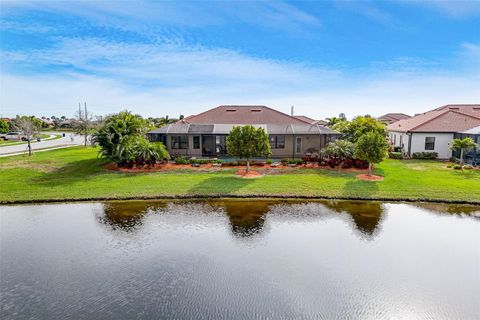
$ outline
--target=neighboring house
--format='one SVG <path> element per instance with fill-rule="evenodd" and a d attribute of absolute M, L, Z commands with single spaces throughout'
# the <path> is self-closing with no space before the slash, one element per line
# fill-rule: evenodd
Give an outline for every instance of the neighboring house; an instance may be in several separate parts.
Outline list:
<path fill-rule="evenodd" d="M 464 105 L 446 105 L 410 118 L 401 120 L 388 125 L 389 137 L 391 143 L 397 151 L 402 151 L 407 157 L 411 157 L 415 152 L 437 152 L 440 159 L 448 159 L 452 157 L 452 153 L 450 145 L 456 133 L 464 131 L 480 125 L 480 105 Z"/>
<path fill-rule="evenodd" d="M 285 157 L 296 158 L 301 157 L 306 153 L 317 152 L 333 140 L 340 136 L 340 134 L 327 128 L 286 114 L 265 106 L 252 106 L 222 105 L 199 114 L 187 117 L 175 123 L 161 127 L 148 133 L 150 140 L 163 142 L 171 155 L 179 155 L 201 157 L 217 157 L 227 155 L 226 144 L 226 138 L 233 126 L 250 125 L 264 128 L 269 137 L 273 157 Z"/>
<path fill-rule="evenodd" d="M 386 113 L 388 114 L 383 115 L 378 118 L 378 120 L 383 122 L 388 125 L 396 122 L 402 120 L 411 118 L 411 116 L 401 113 Z"/>
<path fill-rule="evenodd" d="M 474 141 L 480 146 L 480 126 L 478 126 L 465 131 L 455 133 L 454 136 L 455 139 L 463 139 L 469 137 Z M 464 158 L 467 163 L 475 164 L 480 165 L 480 147 L 477 147 L 474 149 L 469 151 L 464 154 Z M 460 159 L 460 150 L 453 151 L 453 157 Z"/>

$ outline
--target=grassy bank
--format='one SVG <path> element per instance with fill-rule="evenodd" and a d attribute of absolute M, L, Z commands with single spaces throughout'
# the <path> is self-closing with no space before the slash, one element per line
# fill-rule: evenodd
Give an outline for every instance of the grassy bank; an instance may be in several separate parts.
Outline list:
<path fill-rule="evenodd" d="M 147 173 L 124 173 L 107 171 L 102 167 L 107 161 L 97 158 L 97 151 L 92 148 L 75 147 L 34 154 L 31 158 L 20 156 L 0 158 L 0 173 L 1 179 L 0 202 L 29 201 L 55 199 L 82 199 L 214 195 L 218 194 L 237 196 L 245 195 L 268 196 L 306 196 L 317 197 L 428 200 L 465 201 L 480 203 L 480 171 L 460 171 L 445 168 L 445 164 L 437 161 L 410 161 L 386 160 L 375 169 L 375 173 L 385 177 L 384 181 L 361 181 L 356 179 L 356 173 L 331 171 L 319 169 L 299 169 L 282 173 L 269 175 L 256 179 L 241 179 L 234 175 L 235 169 L 224 169 L 214 172 L 195 172 L 187 170 Z"/>

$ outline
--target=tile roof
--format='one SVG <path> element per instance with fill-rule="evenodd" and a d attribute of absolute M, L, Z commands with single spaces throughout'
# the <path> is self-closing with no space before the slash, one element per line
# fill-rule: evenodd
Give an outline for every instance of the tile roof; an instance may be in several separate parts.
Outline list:
<path fill-rule="evenodd" d="M 313 124 L 317 122 L 317 120 L 310 118 L 306 116 L 300 115 L 294 115 L 293 117 L 300 120 L 310 124 Z"/>
<path fill-rule="evenodd" d="M 186 124 L 178 122 L 164 126 L 149 132 L 152 134 L 156 133 L 159 134 L 228 134 L 234 126 L 238 126 L 243 124 Z M 339 134 L 339 133 L 325 127 L 318 125 L 312 125 L 304 123 L 302 124 L 254 124 L 253 126 L 257 128 L 261 127 L 269 134 L 300 134 L 304 135 L 317 134 Z"/>
<path fill-rule="evenodd" d="M 456 132 L 469 129 L 476 126 L 480 125 L 480 105 L 476 104 L 469 105 L 446 105 L 424 113 L 416 115 L 413 117 L 395 122 L 388 125 L 388 131 L 413 132 Z"/>
<path fill-rule="evenodd" d="M 411 116 L 401 113 L 388 113 L 384 115 L 383 115 L 378 118 L 378 120 L 385 121 L 390 124 L 400 120 L 411 118 Z"/>
<path fill-rule="evenodd" d="M 206 124 L 268 124 L 306 124 L 307 122 L 273 109 L 266 106 L 248 105 L 223 105 L 218 107 L 208 110 L 199 114 L 187 117 L 182 120 L 183 123 Z"/>

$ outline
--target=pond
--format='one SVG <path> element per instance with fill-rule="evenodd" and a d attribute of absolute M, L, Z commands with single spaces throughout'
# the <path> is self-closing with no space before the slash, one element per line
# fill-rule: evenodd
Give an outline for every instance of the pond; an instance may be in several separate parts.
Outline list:
<path fill-rule="evenodd" d="M 480 207 L 421 203 L 410 204 L 402 203 L 332 201 L 281 201 L 254 200 L 177 201 L 143 201 L 4 206 L 0 208 L 0 291 L 1 319 L 313 319 L 480 319 Z"/>

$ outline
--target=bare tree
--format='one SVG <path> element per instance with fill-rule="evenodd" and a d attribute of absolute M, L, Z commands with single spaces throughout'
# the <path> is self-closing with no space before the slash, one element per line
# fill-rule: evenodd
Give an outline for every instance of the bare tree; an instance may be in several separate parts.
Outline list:
<path fill-rule="evenodd" d="M 38 122 L 32 117 L 24 116 L 20 117 L 18 117 L 15 121 L 16 126 L 22 134 L 23 135 L 24 135 L 27 140 L 29 156 L 33 155 L 32 154 L 31 141 L 34 136 L 38 134 L 39 128 Z"/>
<path fill-rule="evenodd" d="M 85 148 L 87 146 L 88 138 L 91 132 L 93 122 L 93 118 L 92 114 L 88 112 L 87 107 L 85 102 L 83 110 L 79 102 L 79 108 L 75 116 L 76 120 L 76 122 L 74 126 L 75 133 L 79 134 L 84 136 L 84 144 Z"/>

